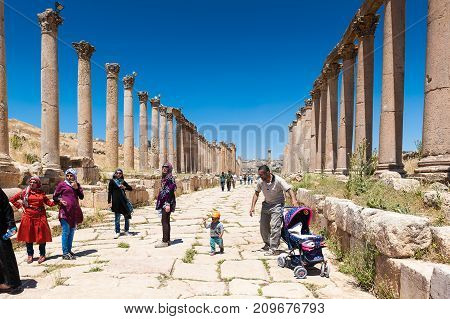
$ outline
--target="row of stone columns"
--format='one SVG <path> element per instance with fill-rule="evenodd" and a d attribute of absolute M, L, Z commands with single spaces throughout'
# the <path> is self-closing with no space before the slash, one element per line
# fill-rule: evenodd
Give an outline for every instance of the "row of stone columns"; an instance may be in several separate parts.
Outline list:
<path fill-rule="evenodd" d="M 299 116 L 289 127 L 289 139 L 285 150 L 284 173 L 292 173 L 303 170 L 298 166 L 298 158 L 309 152 L 309 164 L 305 170 L 329 173 L 347 174 L 352 151 L 365 143 L 367 159 L 372 155 L 374 65 L 374 36 L 379 17 L 375 12 L 359 15 L 352 21 L 353 38 L 339 45 L 337 54 L 325 66 L 320 76 L 314 83 L 311 93 L 312 105 L 309 118 L 311 135 L 298 137 Z M 448 180 L 450 175 L 450 108 L 450 76 L 450 49 L 448 45 L 450 38 L 450 0 L 429 0 L 428 18 L 423 135 L 422 139 L 424 156 L 419 163 L 416 174 L 435 180 Z M 384 14 L 381 115 L 379 135 L 379 155 L 377 172 L 392 171 L 404 174 L 402 159 L 404 88 L 405 38 L 405 0 L 386 0 L 384 4 Z M 338 94 L 338 76 L 342 69 L 342 79 L 340 97 L 340 115 L 337 114 Z M 303 146 L 308 138 L 309 138 L 309 150 Z M 357 74 L 355 82 L 355 66 Z"/>

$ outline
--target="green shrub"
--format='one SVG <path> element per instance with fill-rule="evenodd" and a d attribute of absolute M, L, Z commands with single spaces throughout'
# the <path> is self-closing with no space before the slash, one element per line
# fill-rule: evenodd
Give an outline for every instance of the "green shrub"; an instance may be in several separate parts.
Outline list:
<path fill-rule="evenodd" d="M 190 248 L 185 251 L 185 254 L 182 260 L 185 263 L 192 263 L 197 252 L 194 248 Z"/>
<path fill-rule="evenodd" d="M 20 149 L 23 145 L 23 139 L 19 136 L 15 134 L 12 137 L 11 135 L 10 141 L 11 147 L 15 150 L 16 150 Z"/>
<path fill-rule="evenodd" d="M 346 189 L 348 197 L 352 194 L 360 195 L 361 194 L 366 193 L 370 185 L 372 175 L 374 175 L 378 160 L 375 151 L 370 158 L 367 153 L 367 142 L 363 141 L 360 145 L 357 146 L 356 151 L 352 155 L 350 160 L 349 175 L 349 179 L 346 185 Z"/>
<path fill-rule="evenodd" d="M 26 163 L 31 164 L 35 162 L 39 162 L 40 158 L 35 154 L 25 153 L 24 155 Z"/>

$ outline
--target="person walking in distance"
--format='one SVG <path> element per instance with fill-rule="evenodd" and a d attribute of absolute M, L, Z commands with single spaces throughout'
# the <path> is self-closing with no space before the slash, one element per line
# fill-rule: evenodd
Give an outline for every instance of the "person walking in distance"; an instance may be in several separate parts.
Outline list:
<path fill-rule="evenodd" d="M 298 206 L 297 200 L 292 188 L 284 179 L 277 175 L 271 173 L 269 168 L 267 165 L 263 165 L 258 168 L 258 175 L 261 177 L 257 181 L 254 195 L 253 196 L 249 215 L 253 216 L 260 192 L 262 191 L 265 199 L 262 204 L 260 223 L 260 231 L 264 244 L 265 245 L 260 249 L 267 252 L 264 254 L 268 256 L 276 254 L 280 243 L 283 215 L 283 210 L 285 203 L 285 193 L 289 194 L 293 206 Z"/>

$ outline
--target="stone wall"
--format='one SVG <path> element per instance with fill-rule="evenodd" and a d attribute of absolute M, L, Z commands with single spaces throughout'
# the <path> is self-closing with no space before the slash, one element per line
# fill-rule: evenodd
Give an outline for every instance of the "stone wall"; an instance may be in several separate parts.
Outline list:
<path fill-rule="evenodd" d="M 416 252 L 426 249 L 433 244 L 440 253 L 447 258 L 450 258 L 450 227 L 432 227 L 427 218 L 403 214 L 358 206 L 349 200 L 319 195 L 305 189 L 298 189 L 297 194 L 298 201 L 314 210 L 312 225 L 316 230 L 326 230 L 328 234 L 335 236 L 344 252 L 354 250 L 368 242 L 378 249 L 379 254 L 376 259 L 376 271 L 375 286 L 380 289 L 388 289 L 395 296 L 401 298 L 450 298 L 450 266 L 412 259 Z"/>

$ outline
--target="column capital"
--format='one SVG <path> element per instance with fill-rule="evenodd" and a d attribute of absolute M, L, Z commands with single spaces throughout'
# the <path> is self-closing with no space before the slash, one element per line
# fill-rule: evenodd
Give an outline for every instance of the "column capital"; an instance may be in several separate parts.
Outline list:
<path fill-rule="evenodd" d="M 47 9 L 43 12 L 38 14 L 38 20 L 41 27 L 41 32 L 44 33 L 56 32 L 59 25 L 63 23 L 63 19 L 58 12 L 53 10 L 54 9 Z"/>
<path fill-rule="evenodd" d="M 143 91 L 139 91 L 137 94 L 139 98 L 140 103 L 147 103 L 149 94 L 147 93 L 149 92 Z"/>
<path fill-rule="evenodd" d="M 296 112 L 296 117 L 298 121 L 300 119 L 302 115 L 300 110 Z"/>
<path fill-rule="evenodd" d="M 123 79 L 124 88 L 127 89 L 132 89 L 135 82 L 135 75 L 133 74 L 131 75 L 126 75 Z"/>
<path fill-rule="evenodd" d="M 312 106 L 312 102 L 313 103 L 311 98 L 307 98 L 309 99 L 305 99 L 304 102 L 304 103 L 306 107 L 311 106 Z"/>
<path fill-rule="evenodd" d="M 167 108 L 163 106 L 162 105 L 159 109 L 159 112 L 161 116 L 166 116 L 167 114 Z"/>
<path fill-rule="evenodd" d="M 174 120 L 173 119 L 173 113 L 170 111 L 168 111 L 167 114 L 167 119 L 170 121 Z"/>
<path fill-rule="evenodd" d="M 334 79 L 338 77 L 340 69 L 342 68 L 342 64 L 336 62 L 332 62 L 326 64 L 323 71 L 326 78 L 329 79 Z"/>
<path fill-rule="evenodd" d="M 89 61 L 95 51 L 95 47 L 93 46 L 89 43 L 83 40 L 79 42 L 73 42 L 72 45 L 77 53 L 77 54 L 80 59 L 87 60 Z"/>
<path fill-rule="evenodd" d="M 341 46 L 338 51 L 339 56 L 345 61 L 346 60 L 352 60 L 356 57 L 357 53 L 357 49 L 358 47 L 353 43 L 346 43 Z"/>
<path fill-rule="evenodd" d="M 288 129 L 291 133 L 293 126 L 293 125 L 291 122 L 288 126 Z"/>
<path fill-rule="evenodd" d="M 155 96 L 152 98 L 150 100 L 152 107 L 158 108 L 160 104 L 160 95 L 156 95 L 158 96 Z"/>
<path fill-rule="evenodd" d="M 105 67 L 107 74 L 107 78 L 113 78 L 117 80 L 120 69 L 120 65 L 117 63 L 107 63 L 106 62 Z"/>
<path fill-rule="evenodd" d="M 358 16 L 355 21 L 353 21 L 352 29 L 356 34 L 358 38 L 361 38 L 374 35 L 378 21 L 380 17 L 379 15 L 372 14 L 368 14 L 366 15 Z"/>

